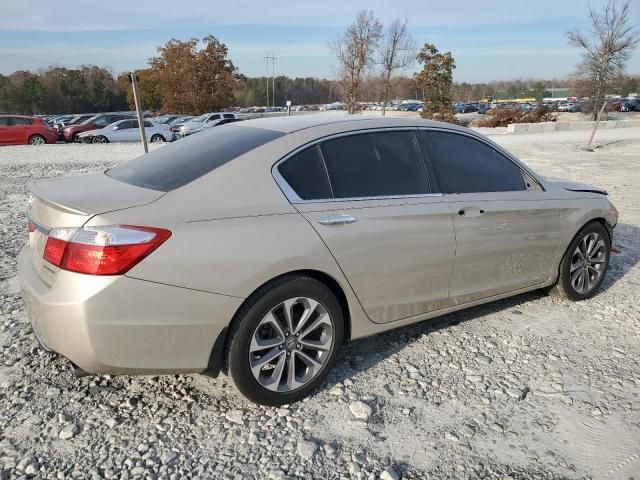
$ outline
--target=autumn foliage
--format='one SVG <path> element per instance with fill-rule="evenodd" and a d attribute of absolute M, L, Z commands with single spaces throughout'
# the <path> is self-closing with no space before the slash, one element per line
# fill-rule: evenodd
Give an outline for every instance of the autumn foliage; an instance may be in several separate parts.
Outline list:
<path fill-rule="evenodd" d="M 554 114 L 546 110 L 544 106 L 540 105 L 529 111 L 525 111 L 519 108 L 498 108 L 490 110 L 484 118 L 472 124 L 477 127 L 505 127 L 510 124 L 521 123 L 535 123 L 555 121 L 556 119 Z"/>

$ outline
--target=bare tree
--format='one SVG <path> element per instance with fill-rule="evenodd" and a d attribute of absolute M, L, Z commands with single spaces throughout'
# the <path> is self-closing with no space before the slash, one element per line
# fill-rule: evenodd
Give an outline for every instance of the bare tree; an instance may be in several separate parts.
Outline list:
<path fill-rule="evenodd" d="M 405 17 L 405 20 L 395 19 L 390 26 L 384 36 L 383 42 L 380 52 L 380 58 L 383 69 L 382 73 L 383 83 L 383 100 L 382 115 L 385 115 L 390 92 L 392 75 L 395 70 L 399 70 L 409 66 L 415 62 L 416 50 L 416 45 L 414 39 L 407 33 L 407 21 Z"/>
<path fill-rule="evenodd" d="M 339 64 L 339 82 L 345 93 L 347 101 L 347 105 L 350 115 L 355 112 L 358 95 L 364 73 L 373 65 L 373 56 L 381 37 L 382 25 L 379 20 L 375 18 L 372 11 L 361 10 L 354 23 L 350 25 L 342 37 L 329 45 L 336 56 Z"/>
<path fill-rule="evenodd" d="M 631 24 L 630 0 L 625 0 L 619 9 L 617 0 L 610 0 L 601 11 L 597 11 L 590 7 L 589 11 L 593 30 L 590 38 L 576 30 L 567 33 L 569 44 L 582 48 L 582 60 L 578 67 L 578 75 L 590 81 L 590 95 L 592 102 L 593 119 L 597 119 L 597 113 L 605 98 L 606 90 L 616 76 L 624 71 L 628 59 L 640 40 L 640 35 L 635 25 Z"/>

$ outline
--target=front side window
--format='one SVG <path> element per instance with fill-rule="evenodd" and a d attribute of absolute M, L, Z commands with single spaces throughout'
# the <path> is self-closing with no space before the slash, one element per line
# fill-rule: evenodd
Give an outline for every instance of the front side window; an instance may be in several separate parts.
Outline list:
<path fill-rule="evenodd" d="M 100 117 L 96 119 L 94 123 L 95 126 L 106 126 L 108 123 L 108 119 L 105 117 Z"/>
<path fill-rule="evenodd" d="M 208 120 L 207 122 L 211 122 L 217 120 L 221 119 L 220 118 L 220 115 L 216 114 L 217 115 L 212 115 Z"/>
<path fill-rule="evenodd" d="M 321 148 L 335 198 L 349 198 L 425 194 L 431 191 L 421 156 L 412 133 L 408 131 L 386 131 L 351 135 L 323 142 Z"/>
<path fill-rule="evenodd" d="M 420 144 L 424 151 L 428 152 L 429 158 L 434 166 L 440 187 L 444 193 L 464 193 L 518 191 L 526 190 L 520 168 L 513 162 L 492 147 L 478 140 L 465 135 L 434 131 L 421 130 L 417 133 Z"/>

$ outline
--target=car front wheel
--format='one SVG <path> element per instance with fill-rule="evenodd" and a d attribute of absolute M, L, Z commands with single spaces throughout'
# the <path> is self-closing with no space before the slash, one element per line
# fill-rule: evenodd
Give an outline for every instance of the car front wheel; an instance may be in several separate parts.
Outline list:
<path fill-rule="evenodd" d="M 571 300 L 577 301 L 587 299 L 593 296 L 602 283 L 609 263 L 611 244 L 609 234 L 603 225 L 598 222 L 592 222 L 583 227 L 574 238 L 564 256 L 559 269 L 559 278 L 554 291 Z"/>
<path fill-rule="evenodd" d="M 318 280 L 305 276 L 286 276 L 262 287 L 250 297 L 236 315 L 230 328 L 225 357 L 225 369 L 240 392 L 252 401 L 265 405 L 279 405 L 291 403 L 305 398 L 323 382 L 334 363 L 337 349 L 343 342 L 344 330 L 344 318 L 340 304 L 331 290 Z"/>

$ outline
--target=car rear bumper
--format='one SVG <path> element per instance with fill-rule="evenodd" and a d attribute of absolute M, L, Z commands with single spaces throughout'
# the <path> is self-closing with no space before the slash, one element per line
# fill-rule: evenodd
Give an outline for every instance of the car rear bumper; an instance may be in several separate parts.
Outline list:
<path fill-rule="evenodd" d="M 33 266 L 28 245 L 21 253 L 18 262 L 19 277 L 25 307 L 36 337 L 46 347 L 64 356 L 85 372 L 99 374 L 147 374 L 193 372 L 201 372 L 210 367 L 213 346 L 241 303 L 243 299 L 171 286 L 122 276 L 90 276 L 60 270 L 51 286 L 43 282 Z"/>

